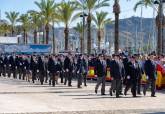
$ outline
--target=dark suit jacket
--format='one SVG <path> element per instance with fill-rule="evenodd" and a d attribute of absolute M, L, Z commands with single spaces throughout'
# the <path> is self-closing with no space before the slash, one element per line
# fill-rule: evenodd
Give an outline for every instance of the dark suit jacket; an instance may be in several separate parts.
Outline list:
<path fill-rule="evenodd" d="M 123 68 L 118 64 L 120 63 L 118 63 L 114 60 L 113 59 L 110 63 L 110 70 L 111 76 L 115 79 L 121 79 L 124 75 L 124 68 Z"/>
<path fill-rule="evenodd" d="M 54 60 L 51 58 L 49 58 L 48 63 L 48 71 L 50 71 L 50 73 L 55 73 L 55 67 Z"/>
<path fill-rule="evenodd" d="M 68 69 L 71 73 L 72 70 L 72 65 L 70 60 L 67 56 L 64 61 L 64 70 Z"/>
<path fill-rule="evenodd" d="M 144 65 L 144 69 L 146 74 L 149 78 L 150 79 L 156 79 L 155 75 L 156 73 L 156 67 L 152 61 L 148 59 L 148 61 L 147 59 Z"/>
<path fill-rule="evenodd" d="M 105 66 L 100 62 L 102 61 L 98 60 L 96 62 L 96 73 L 98 77 L 102 77 L 105 76 L 106 71 Z"/>
<path fill-rule="evenodd" d="M 131 81 L 136 81 L 138 78 L 140 71 L 140 67 L 139 69 L 138 63 L 136 63 L 136 67 L 130 62 L 128 62 L 128 70 L 127 74 L 128 72 L 127 77 L 129 74 L 130 78 Z"/>

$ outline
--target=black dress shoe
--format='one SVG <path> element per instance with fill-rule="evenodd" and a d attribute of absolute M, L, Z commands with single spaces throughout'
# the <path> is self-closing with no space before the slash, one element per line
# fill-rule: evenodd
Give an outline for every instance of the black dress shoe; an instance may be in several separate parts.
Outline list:
<path fill-rule="evenodd" d="M 110 92 L 110 96 L 113 96 L 112 91 Z"/>
<path fill-rule="evenodd" d="M 143 95 L 146 96 L 146 94 L 147 93 L 143 92 Z"/>
<path fill-rule="evenodd" d="M 120 95 L 123 95 L 123 93 L 120 93 Z"/>
<path fill-rule="evenodd" d="M 102 96 L 107 95 L 103 93 L 102 95 L 101 93 Z"/>
<path fill-rule="evenodd" d="M 118 96 L 117 94 L 116 98 L 120 98 L 119 94 Z"/>
<path fill-rule="evenodd" d="M 155 95 L 151 95 L 151 97 L 157 97 Z"/>
<path fill-rule="evenodd" d="M 133 95 L 133 97 L 138 97 L 135 95 Z"/>
<path fill-rule="evenodd" d="M 97 90 L 95 90 L 96 95 L 97 94 Z"/>

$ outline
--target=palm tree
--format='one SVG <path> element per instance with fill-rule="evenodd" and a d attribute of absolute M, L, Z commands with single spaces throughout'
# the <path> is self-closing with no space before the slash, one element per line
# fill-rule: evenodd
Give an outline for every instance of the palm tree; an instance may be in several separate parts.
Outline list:
<path fill-rule="evenodd" d="M 11 29 L 11 26 L 6 23 L 2 23 L 1 25 L 0 23 L 0 35 L 7 36 L 7 35 Z"/>
<path fill-rule="evenodd" d="M 57 16 L 58 20 L 62 22 L 65 26 L 64 32 L 65 36 L 65 50 L 68 50 L 68 44 L 69 30 L 69 25 L 73 20 L 72 16 L 73 17 L 74 17 L 73 14 L 74 13 L 76 9 L 76 5 L 72 2 L 69 1 L 67 2 L 64 1 L 60 3 L 57 8 Z"/>
<path fill-rule="evenodd" d="M 162 27 L 165 25 L 164 21 L 165 23 L 164 17 L 163 19 L 163 23 L 162 24 L 160 23 L 161 9 L 162 5 L 163 4 L 159 3 L 158 14 L 156 17 L 156 23 L 158 31 L 157 47 L 157 53 L 158 55 L 162 54 L 163 50 L 163 46 L 162 31 Z M 153 7 L 155 0 L 142 0 L 138 1 L 134 7 L 135 12 L 139 6 L 143 6 L 147 7 L 150 6 L 148 7 Z M 160 2 L 160 0 L 158 1 Z"/>
<path fill-rule="evenodd" d="M 93 12 L 98 9 L 104 7 L 109 6 L 109 0 L 75 0 L 79 10 L 83 10 L 82 9 L 86 10 L 88 15 L 87 18 L 87 40 L 88 38 L 87 46 L 88 54 L 92 53 L 91 52 L 91 24 L 92 20 Z M 81 12 L 82 15 L 84 12 Z"/>
<path fill-rule="evenodd" d="M 148 6 L 152 7 L 154 3 L 154 0 L 141 0 L 137 2 L 134 7 L 134 11 L 136 11 L 139 6 L 143 6 L 147 7 Z"/>
<path fill-rule="evenodd" d="M 104 30 L 104 25 L 112 20 L 107 18 L 108 14 L 108 12 L 100 11 L 102 12 L 96 12 L 96 17 L 94 17 L 94 21 L 97 27 L 98 31 L 97 30 L 98 42 L 98 50 L 100 53 L 100 44 L 103 36 Z"/>
<path fill-rule="evenodd" d="M 81 53 L 83 53 L 84 47 L 84 42 L 83 35 L 83 31 L 84 27 L 83 29 L 83 23 L 81 22 L 76 24 L 78 25 L 75 27 L 74 26 L 75 32 L 76 30 L 79 34 L 80 42 L 80 47 Z"/>
<path fill-rule="evenodd" d="M 49 25 L 52 20 L 52 16 L 55 10 L 56 6 L 55 2 L 53 1 L 55 0 L 41 0 L 41 2 L 35 2 L 35 3 L 39 8 L 42 16 L 43 14 L 45 23 L 46 39 L 46 44 L 48 44 L 49 40 Z"/>
<path fill-rule="evenodd" d="M 12 29 L 11 28 L 12 32 L 11 30 L 12 36 L 14 36 L 14 28 L 18 20 L 19 13 L 14 11 L 12 12 L 5 12 L 6 16 L 6 18 L 10 21 Z"/>
<path fill-rule="evenodd" d="M 34 44 L 37 44 L 37 32 L 41 23 L 40 15 L 41 14 L 36 11 L 30 10 L 32 11 L 28 11 L 28 12 L 30 15 L 30 19 L 32 27 L 34 30 L 33 34 L 34 32 Z"/>
<path fill-rule="evenodd" d="M 24 40 L 24 44 L 25 44 L 29 43 L 26 41 L 28 41 L 27 36 L 27 30 L 28 32 L 30 25 L 29 27 L 30 23 L 30 22 L 28 14 L 22 14 L 19 19 L 19 22 L 23 23 L 22 24 L 23 34 Z"/>

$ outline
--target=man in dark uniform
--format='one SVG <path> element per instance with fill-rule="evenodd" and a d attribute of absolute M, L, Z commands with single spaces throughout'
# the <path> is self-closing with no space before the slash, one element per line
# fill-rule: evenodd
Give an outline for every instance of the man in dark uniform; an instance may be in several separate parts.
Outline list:
<path fill-rule="evenodd" d="M 50 75 L 48 76 L 50 76 L 49 81 L 49 85 L 51 85 L 51 82 L 54 87 L 55 85 L 55 77 L 54 79 L 55 71 L 55 64 L 52 56 L 50 56 L 48 62 L 48 70 Z"/>
<path fill-rule="evenodd" d="M 106 61 L 104 60 L 104 56 L 100 54 L 98 60 L 96 62 L 96 69 L 97 79 L 97 83 L 95 87 L 95 92 L 97 95 L 97 91 L 100 85 L 101 84 L 102 84 L 101 91 L 101 95 L 105 95 L 105 81 L 106 75 L 105 77 L 106 69 Z"/>
<path fill-rule="evenodd" d="M 63 59 L 61 57 L 63 56 L 58 56 L 58 64 L 59 64 L 61 69 L 60 74 L 59 74 L 61 79 L 61 83 L 63 83 L 64 76 L 63 67 L 63 63 L 61 59 Z"/>
<path fill-rule="evenodd" d="M 84 86 L 87 86 L 86 81 L 87 83 L 87 79 L 88 67 L 88 60 L 87 56 L 84 55 L 83 60 L 83 65 L 84 67 L 83 72 Z"/>
<path fill-rule="evenodd" d="M 144 65 L 144 68 L 146 76 L 147 76 L 148 82 L 145 86 L 143 92 L 144 95 L 146 95 L 147 88 L 149 87 L 149 84 L 151 84 L 151 97 L 156 97 L 155 94 L 156 86 L 155 88 L 156 84 L 156 64 L 153 59 L 154 59 L 154 55 L 150 54 L 152 55 L 149 55 L 147 60 L 146 61 Z"/>
<path fill-rule="evenodd" d="M 118 54 L 114 54 L 113 57 L 114 58 L 110 63 L 110 67 L 111 73 L 110 71 L 112 79 L 112 84 L 110 90 L 110 94 L 112 97 L 112 91 L 115 90 L 116 90 L 116 98 L 119 98 L 120 92 L 121 94 L 121 90 L 122 78 L 123 78 L 125 74 L 124 73 L 124 67 L 122 66 L 122 62 L 121 62 Z"/>
<path fill-rule="evenodd" d="M 41 58 L 41 56 L 38 57 L 37 66 L 37 70 L 39 70 L 38 75 L 39 75 L 39 79 L 41 83 L 41 85 L 43 85 L 44 79 L 44 64 Z"/>
<path fill-rule="evenodd" d="M 18 71 L 19 65 L 19 60 L 18 55 L 16 55 L 15 60 L 15 74 L 16 74 L 15 78 L 17 78 L 17 77 L 19 70 Z"/>
<path fill-rule="evenodd" d="M 136 97 L 137 85 L 137 81 L 140 71 L 139 65 L 136 61 L 134 56 L 133 55 L 130 59 L 130 62 L 128 62 L 128 70 L 126 85 L 125 89 L 124 94 L 127 95 L 127 91 L 128 91 L 130 87 L 131 89 L 131 90 L 133 97 Z"/>
<path fill-rule="evenodd" d="M 72 64 L 70 59 L 67 55 L 64 61 L 64 66 L 65 76 L 65 80 L 64 84 L 65 86 L 68 80 L 68 86 L 72 86 L 71 83 L 72 77 L 71 72 L 72 74 Z"/>
<path fill-rule="evenodd" d="M 13 57 L 12 54 L 9 58 L 9 66 L 8 64 L 9 69 L 8 73 L 8 77 L 12 77 L 11 76 L 12 73 L 14 78 L 16 77 L 15 74 L 15 62 Z"/>
<path fill-rule="evenodd" d="M 48 56 L 45 56 L 43 61 L 44 65 L 44 71 L 45 79 L 45 83 L 47 83 L 49 75 L 48 70 Z"/>
<path fill-rule="evenodd" d="M 30 69 L 32 73 L 32 82 L 35 83 L 37 71 L 37 62 L 35 56 L 31 56 L 30 67 Z"/>
<path fill-rule="evenodd" d="M 23 79 L 24 81 L 26 77 L 27 81 L 30 81 L 29 78 L 27 78 L 29 71 L 29 69 L 30 65 L 28 60 L 28 56 L 24 55 L 23 58 L 23 66 L 22 64 L 23 70 Z"/>
<path fill-rule="evenodd" d="M 140 59 L 140 55 L 138 54 L 133 55 L 135 56 L 136 62 L 139 67 L 139 69 L 137 81 L 137 94 L 141 95 L 141 84 L 142 74 L 144 74 L 144 72 L 142 66 L 142 61 Z"/>
<path fill-rule="evenodd" d="M 19 55 L 19 60 L 18 58 L 19 63 L 18 70 L 19 78 L 20 80 L 23 75 L 23 60 L 22 55 Z"/>
<path fill-rule="evenodd" d="M 7 75 L 8 69 L 8 58 L 6 54 L 4 57 L 3 65 L 4 63 L 4 71 L 3 72 L 5 73 L 3 73 L 5 77 Z"/>
<path fill-rule="evenodd" d="M 82 71 L 86 69 L 84 69 L 84 65 L 83 56 L 81 55 L 78 57 L 76 70 L 77 74 L 77 82 L 78 80 L 77 87 L 80 88 L 81 88 L 82 82 L 82 75 L 84 71 Z"/>
<path fill-rule="evenodd" d="M 3 74 L 4 67 L 3 60 L 3 55 L 0 55 L 0 76 L 4 75 Z"/>

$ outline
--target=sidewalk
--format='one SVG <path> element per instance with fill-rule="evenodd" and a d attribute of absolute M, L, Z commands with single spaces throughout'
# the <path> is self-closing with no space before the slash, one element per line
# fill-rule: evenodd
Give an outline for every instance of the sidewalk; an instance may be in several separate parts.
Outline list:
<path fill-rule="evenodd" d="M 51 87 L 47 84 L 43 85 L 38 84 L 40 83 L 34 84 L 23 81 L 11 79 L 3 78 L 1 76 L 0 81 L 0 113 L 10 113 L 8 114 L 14 113 L 43 114 L 87 114 L 85 113 L 92 114 L 125 114 L 148 113 L 152 113 L 150 114 L 157 112 L 157 114 L 165 114 L 165 92 L 161 91 L 157 93 L 157 97 L 153 98 L 150 97 L 150 92 L 147 93 L 147 96 L 140 96 L 136 98 L 132 98 L 131 94 L 125 97 L 124 95 L 122 98 L 115 98 L 115 96 L 111 97 L 108 94 L 109 86 L 106 87 L 106 96 L 101 96 L 99 91 L 97 96 L 94 92 L 94 88 L 95 84 L 93 83 L 88 83 L 88 87 L 84 87 L 81 89 L 77 89 L 76 84 L 76 82 L 73 83 L 73 87 L 69 87 L 62 85 L 58 85 L 55 87 Z"/>

